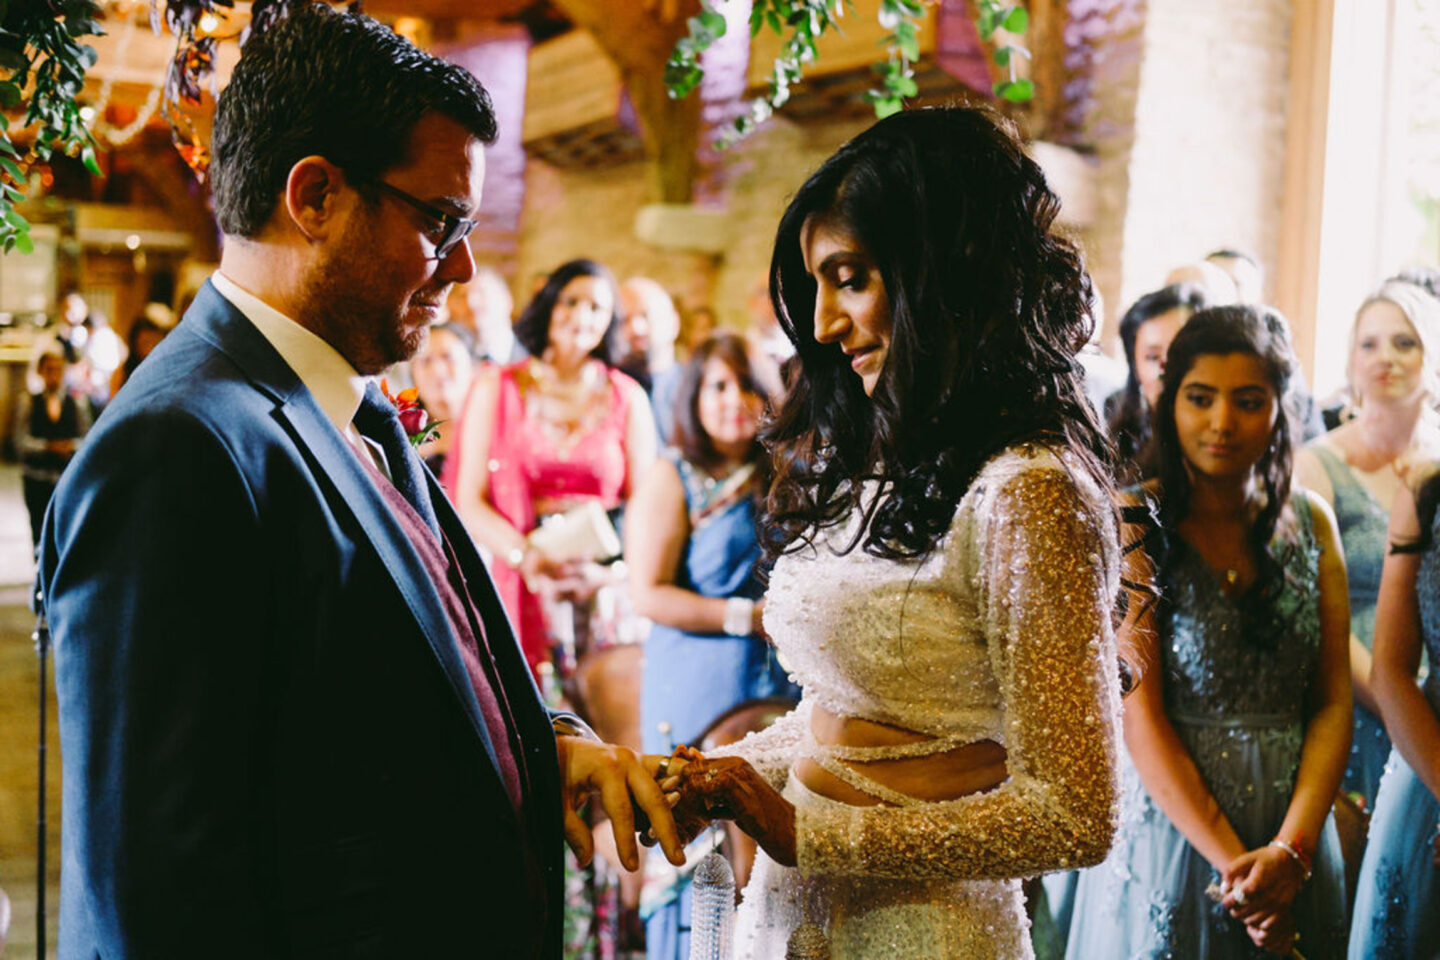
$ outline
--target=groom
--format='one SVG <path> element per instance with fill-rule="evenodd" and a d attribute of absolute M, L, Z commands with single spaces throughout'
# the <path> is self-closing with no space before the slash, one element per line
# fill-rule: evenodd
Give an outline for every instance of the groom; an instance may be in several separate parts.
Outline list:
<path fill-rule="evenodd" d="M 55 647 L 64 775 L 61 958 L 559 958 L 563 834 L 585 861 L 594 847 L 576 804 L 598 792 L 626 861 L 636 863 L 633 802 L 654 821 L 673 860 L 682 857 L 664 798 L 631 752 L 589 739 L 580 724 L 545 710 L 479 557 L 451 507 L 410 449 L 393 409 L 366 378 L 415 353 L 453 284 L 467 282 L 476 269 L 465 237 L 475 225 L 494 117 L 487 95 L 469 73 L 429 56 L 366 17 L 305 4 L 249 43 L 220 102 L 214 129 L 213 195 L 225 243 L 220 267 L 175 332 L 148 358 L 100 421 L 59 487 L 45 528 L 41 576 Z"/>

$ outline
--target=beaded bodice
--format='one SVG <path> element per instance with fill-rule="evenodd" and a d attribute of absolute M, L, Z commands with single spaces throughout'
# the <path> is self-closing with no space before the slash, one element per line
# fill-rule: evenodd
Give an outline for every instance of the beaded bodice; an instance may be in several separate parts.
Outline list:
<path fill-rule="evenodd" d="M 950 530 L 930 556 L 918 561 L 896 561 L 872 556 L 859 547 L 843 554 L 837 553 L 854 539 L 861 516 L 819 534 L 812 545 L 781 557 L 771 573 L 765 622 L 767 630 L 811 700 L 837 714 L 877 721 L 936 736 L 964 734 L 969 741 L 988 739 L 1006 743 L 999 651 L 991 647 L 986 620 L 1003 612 L 990 609 L 990 601 L 1009 606 L 1011 596 L 986 597 L 987 585 L 1024 590 L 1028 564 L 1038 561 L 1115 569 L 1114 559 L 1100 556 L 1099 532 L 1108 515 L 1090 492 L 1088 504 L 1071 485 L 1071 502 L 1046 504 L 1049 509 L 1075 512 L 1097 537 L 1080 556 L 1068 555 L 1072 544 L 1053 544 L 1055 553 L 1013 557 L 1013 568 L 996 571 L 986 565 L 995 558 L 988 534 L 1004 530 L 1013 517 L 995 515 L 1002 490 L 1027 470 L 1061 470 L 1061 462 L 1048 452 L 1007 453 L 988 464 L 961 502 Z M 1083 589 L 1082 574 L 1076 570 L 1075 589 Z M 875 496 L 875 482 L 866 489 L 867 498 Z M 1043 542 L 1041 530 L 1034 532 L 1036 546 Z"/>
<path fill-rule="evenodd" d="M 1353 470 L 1337 453 L 1321 442 L 1311 447 L 1332 484 L 1335 517 L 1345 556 L 1350 603 L 1351 631 L 1368 648 L 1372 642 L 1376 601 L 1378 597 L 1383 560 L 1388 548 L 1387 531 L 1389 519 L 1388 512 L 1357 479 Z"/>
<path fill-rule="evenodd" d="M 943 878 L 1016 877 L 1096 861 L 1107 849 L 1115 818 L 1115 748 L 1119 678 L 1111 619 L 1119 571 L 1113 506 L 1071 456 L 1029 445 L 1005 450 L 984 466 L 958 505 L 951 528 L 929 556 L 912 562 L 875 558 L 860 547 L 842 554 L 861 520 L 817 533 L 813 543 L 779 558 L 770 579 L 764 624 L 805 690 L 799 709 L 735 748 L 778 786 L 800 754 L 838 771 L 837 760 L 866 761 L 857 751 L 896 748 L 850 748 L 818 752 L 807 721 L 814 706 L 924 733 L 949 746 L 989 738 L 1006 746 L 1010 778 L 996 790 L 938 803 L 871 792 L 891 805 L 818 810 L 797 807 L 797 846 L 802 872 Z"/>
<path fill-rule="evenodd" d="M 1275 601 L 1281 632 L 1263 643 L 1244 635 L 1237 601 L 1222 589 L 1221 579 L 1183 539 L 1172 536 L 1169 547 L 1175 553 L 1163 585 L 1171 610 L 1166 640 L 1161 647 L 1167 714 L 1183 718 L 1220 718 L 1259 714 L 1303 718 L 1304 701 L 1316 668 L 1320 633 L 1318 581 L 1319 549 L 1313 534 L 1308 504 L 1299 498 L 1283 519 L 1270 548 L 1282 563 L 1286 579 Z"/>

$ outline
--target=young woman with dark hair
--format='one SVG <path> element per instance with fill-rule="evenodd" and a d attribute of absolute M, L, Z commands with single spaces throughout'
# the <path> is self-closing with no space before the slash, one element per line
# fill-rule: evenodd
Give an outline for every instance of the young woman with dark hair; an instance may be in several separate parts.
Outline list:
<path fill-rule="evenodd" d="M 726 711 L 747 700 L 777 696 L 795 700 L 799 693 L 762 635 L 763 587 L 759 573 L 758 514 L 769 477 L 768 462 L 758 438 L 760 422 L 779 391 L 778 372 L 771 361 L 734 334 L 721 334 L 702 343 L 681 372 L 676 395 L 676 448 L 665 451 L 638 485 L 627 518 L 626 555 L 634 611 L 654 622 L 646 643 L 641 698 L 641 737 L 645 754 L 669 754 L 677 743 L 693 743 Z M 688 956 L 689 884 L 677 879 L 655 898 L 663 903 L 647 920 L 647 955 L 654 960 L 682 960 Z"/>
<path fill-rule="evenodd" d="M 473 537 L 493 554 L 492 576 L 533 670 L 552 658 L 550 635 L 537 590 L 544 588 L 584 601 L 593 595 L 605 571 L 592 563 L 549 555 L 528 539 L 544 516 L 562 514 L 589 501 L 609 510 L 621 505 L 654 459 L 656 442 L 652 413 L 642 387 L 611 365 L 606 336 L 615 323 L 616 287 L 609 269 L 590 260 L 574 260 L 553 272 L 516 323 L 514 335 L 531 355 L 514 366 L 482 368 L 467 401 L 458 432 L 459 445 L 447 460 L 443 481 Z"/>
<path fill-rule="evenodd" d="M 1390 552 L 1385 559 L 1377 607 L 1372 681 L 1378 703 L 1395 744 L 1378 793 L 1356 895 L 1349 954 L 1353 960 L 1400 960 L 1432 954 L 1440 940 L 1440 757 L 1440 613 L 1440 529 L 1437 524 L 1437 503 L 1440 499 L 1440 461 L 1416 466 L 1412 473 L 1412 489 L 1397 497 L 1389 526 Z M 1430 671 L 1423 683 L 1417 682 L 1423 652 L 1429 657 Z"/>
<path fill-rule="evenodd" d="M 909 111 L 881 121 L 848 143 L 803 185 L 780 221 L 770 287 L 778 319 L 797 351 L 795 380 L 768 434 L 775 474 L 762 527 L 773 566 L 764 624 L 805 690 L 798 710 L 722 755 L 684 754 L 663 763 L 661 786 L 676 792 L 678 818 L 692 828 L 707 817 L 731 817 L 762 846 L 740 912 L 737 956 L 783 958 L 791 931 L 804 919 L 823 926 L 835 957 L 1011 958 L 1031 956 L 1019 878 L 1099 861 L 1109 847 L 1116 816 L 1115 745 L 1120 681 L 1112 622 L 1119 564 L 1105 441 L 1083 394 L 1076 356 L 1091 332 L 1089 284 L 1073 246 L 1052 230 L 1059 203 L 1011 133 L 986 109 L 952 108 Z"/>
<path fill-rule="evenodd" d="M 1109 432 L 1114 442 L 1119 463 L 1118 473 L 1125 482 L 1136 482 L 1153 476 L 1156 470 L 1152 423 L 1152 414 L 1163 386 L 1166 352 L 1171 341 L 1190 316 L 1206 306 L 1204 289 L 1194 284 L 1174 284 L 1142 296 L 1127 310 L 1120 323 L 1119 332 L 1128 367 L 1126 384 L 1106 401 L 1104 410 Z"/>
<path fill-rule="evenodd" d="M 1343 558 L 1328 505 L 1307 491 L 1291 489 L 1291 419 L 1286 407 L 1294 361 L 1285 320 L 1268 307 L 1230 306 L 1197 312 L 1171 342 L 1157 414 L 1159 476 L 1132 495 L 1155 500 L 1160 524 L 1147 545 L 1162 597 L 1151 623 L 1133 633 L 1149 670 L 1125 710 L 1127 814 L 1108 862 L 1081 875 L 1066 956 L 1075 958 L 1177 955 L 1225 960 L 1292 951 L 1297 937 L 1310 960 L 1343 955 L 1345 923 L 1343 868 L 1330 811 L 1344 766 L 1351 721 L 1347 604 Z"/>

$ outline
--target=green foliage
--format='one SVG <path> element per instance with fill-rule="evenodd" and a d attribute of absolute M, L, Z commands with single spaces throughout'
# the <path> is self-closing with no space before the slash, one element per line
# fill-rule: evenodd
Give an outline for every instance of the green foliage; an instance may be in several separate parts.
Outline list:
<path fill-rule="evenodd" d="M 1029 14 L 1023 7 L 994 0 L 976 0 L 977 12 L 976 22 L 981 39 L 993 43 L 999 30 L 1018 35 L 1026 32 L 1029 27 Z M 1034 98 L 1034 86 L 1031 80 L 1017 77 L 1016 56 L 1030 58 L 1029 50 L 1016 44 L 1006 43 L 994 48 L 993 57 L 996 64 L 1008 70 L 1008 78 L 995 82 L 993 90 L 996 97 L 1013 102 L 1025 102 Z"/>
<path fill-rule="evenodd" d="M 100 10 L 95 0 L 0 0 L 0 108 L 10 110 L 25 105 L 22 127 L 36 127 L 30 152 L 22 157 L 10 137 L 9 118 L 0 113 L 0 217 L 0 243 L 6 253 L 15 248 L 24 254 L 34 249 L 29 234 L 30 225 L 14 206 L 24 198 L 25 170 L 31 162 L 47 162 L 56 150 L 79 158 L 93 174 L 101 174 L 93 139 L 80 116 L 78 100 L 86 71 L 95 65 L 96 50 L 80 42 L 80 38 L 104 34 L 97 20 Z M 24 101 L 27 88 L 29 92 L 28 105 Z"/>
<path fill-rule="evenodd" d="M 755 100 L 722 136 L 721 147 L 746 136 L 789 100 L 791 88 L 801 80 L 804 66 L 817 59 L 817 40 L 828 31 L 836 29 L 844 13 L 854 14 L 853 0 L 754 0 L 749 19 L 751 37 L 767 28 L 783 38 L 782 50 L 774 63 L 765 94 Z M 877 82 L 865 95 L 880 119 L 903 109 L 905 100 L 919 95 L 913 67 L 919 56 L 919 27 L 926 13 L 922 0 L 882 0 L 876 18 L 887 33 L 884 40 L 885 59 L 874 66 Z M 688 34 L 677 42 L 666 65 L 664 81 L 671 98 L 682 98 L 693 92 L 704 77 L 700 55 L 726 33 L 726 21 L 714 8 L 720 0 L 702 0 L 702 11 L 687 22 Z M 1029 15 L 1023 7 L 992 0 L 976 0 L 977 26 L 982 38 L 989 42 L 999 28 L 1020 35 L 1028 29 Z M 996 84 L 995 95 L 1013 102 L 1033 98 L 1032 81 L 1016 78 L 1014 56 L 1031 56 L 1026 48 L 1006 43 L 995 50 L 996 64 L 1009 69 L 1009 79 Z"/>

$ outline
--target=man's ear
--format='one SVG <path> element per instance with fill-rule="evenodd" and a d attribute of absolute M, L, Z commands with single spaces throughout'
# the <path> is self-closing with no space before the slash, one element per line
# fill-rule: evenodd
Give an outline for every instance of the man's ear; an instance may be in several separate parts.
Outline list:
<path fill-rule="evenodd" d="M 289 172 L 282 199 L 286 213 L 299 232 L 311 241 L 320 240 L 331 234 L 342 220 L 347 206 L 346 178 L 342 170 L 322 156 L 312 155 L 297 161 Z"/>

